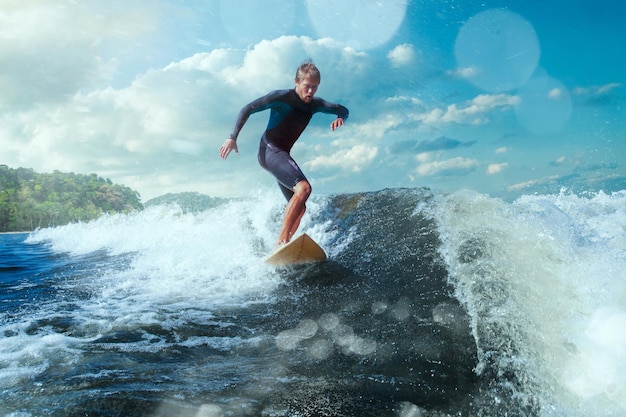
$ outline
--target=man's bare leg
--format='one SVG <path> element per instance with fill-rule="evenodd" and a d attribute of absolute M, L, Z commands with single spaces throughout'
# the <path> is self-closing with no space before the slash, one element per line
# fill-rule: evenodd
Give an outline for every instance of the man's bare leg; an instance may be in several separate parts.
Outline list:
<path fill-rule="evenodd" d="M 290 240 L 297 230 L 299 226 L 300 222 L 306 211 L 306 203 L 311 193 L 311 187 L 308 181 L 304 180 L 301 181 L 293 188 L 294 194 L 289 201 L 286 207 L 283 222 L 278 239 L 278 244 L 284 244 L 290 241 Z"/>

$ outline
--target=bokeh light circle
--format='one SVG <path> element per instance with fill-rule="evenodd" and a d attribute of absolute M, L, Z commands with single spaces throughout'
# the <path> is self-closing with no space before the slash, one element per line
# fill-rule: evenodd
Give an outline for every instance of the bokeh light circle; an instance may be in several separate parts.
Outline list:
<path fill-rule="evenodd" d="M 235 39 L 246 44 L 255 43 L 263 39 L 272 39 L 289 34 L 289 30 L 296 18 L 296 10 L 295 5 L 292 1 L 276 0 L 240 0 L 236 1 L 228 0 L 220 0 L 220 15 L 223 25 L 232 39 Z M 268 10 L 273 10 L 275 13 L 267 13 Z"/>
<path fill-rule="evenodd" d="M 455 56 L 459 70 L 463 72 L 471 83 L 489 92 L 502 92 L 518 88 L 524 85 L 532 75 L 537 67 L 540 56 L 540 45 L 535 31 L 532 25 L 518 14 L 502 9 L 492 9 L 480 13 L 469 19 L 459 32 L 455 44 Z"/>
<path fill-rule="evenodd" d="M 384 2 L 377 0 L 344 0 L 340 1 L 332 0 L 307 0 L 306 3 L 309 16 L 318 36 L 323 37 L 329 37 L 356 49 L 363 50 L 377 47 L 389 41 L 399 28 L 406 14 L 407 2 L 403 0 L 389 0 Z"/>
<path fill-rule="evenodd" d="M 529 80 L 523 88 L 519 90 L 518 95 L 520 101 L 514 110 L 519 123 L 531 132 L 540 134 L 551 133 L 560 130 L 566 124 L 570 117 L 572 112 L 572 106 L 571 97 L 568 91 L 561 82 L 547 75 L 544 74 L 534 77 Z"/>

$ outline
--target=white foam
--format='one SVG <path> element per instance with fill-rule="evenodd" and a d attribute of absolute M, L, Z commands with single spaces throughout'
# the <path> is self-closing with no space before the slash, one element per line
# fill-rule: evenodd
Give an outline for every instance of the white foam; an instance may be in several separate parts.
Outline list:
<path fill-rule="evenodd" d="M 618 400 L 622 407 L 626 406 L 626 391 L 623 380 L 626 373 L 626 313 L 616 309 L 599 309 L 592 317 L 587 327 L 577 339 L 577 350 L 567 363 L 565 368 L 566 386 L 579 397 L 592 401 L 601 398 L 605 401 L 612 399 Z"/>
<path fill-rule="evenodd" d="M 250 199 L 234 201 L 197 214 L 185 214 L 176 206 L 158 206 L 130 215 L 107 215 L 87 224 L 77 224 L 37 231 L 28 238 L 32 242 L 47 241 L 52 250 L 78 256 L 101 251 L 113 256 L 127 254 L 131 257 L 130 266 L 106 272 L 98 280 L 98 286 L 102 288 L 102 296 L 106 301 L 134 298 L 134 303 L 176 303 L 182 300 L 202 300 L 205 304 L 253 301 L 255 295 L 262 298 L 279 283 L 278 277 L 262 260 L 274 245 L 284 204 L 277 192 L 264 190 Z M 301 230 L 308 230 L 307 222 L 315 211 L 324 205 L 313 200 L 309 205 L 309 213 L 303 220 Z M 323 226 L 312 227 L 311 234 L 322 242 L 325 238 Z"/>
<path fill-rule="evenodd" d="M 70 300 L 72 307 L 67 311 L 60 300 L 41 303 L 11 323 L 4 321 L 1 331 L 10 337 L 0 338 L 0 387 L 12 386 L 44 371 L 55 361 L 68 366 L 82 358 L 80 344 L 96 340 L 106 349 L 106 335 L 135 331 L 144 332 L 146 327 L 155 324 L 164 329 L 180 328 L 191 322 L 225 325 L 229 323 L 215 323 L 215 310 L 233 307 L 241 309 L 249 305 L 272 302 L 273 292 L 284 278 L 262 260 L 274 246 L 285 204 L 278 190 L 262 190 L 246 199 L 233 201 L 199 213 L 185 213 L 175 205 L 154 207 L 132 214 L 105 215 L 94 221 L 35 231 L 27 240 L 31 243 L 45 242 L 53 252 L 68 254 L 70 266 L 85 261 L 83 274 L 67 281 L 61 279 L 51 284 L 63 290 L 79 290 L 90 297 Z M 334 232 L 325 233 L 324 228 L 311 220 L 325 207 L 325 197 L 311 198 L 299 230 L 308 232 L 321 242 L 332 238 Z M 114 343 L 112 349 L 145 352 L 159 351 L 169 342 L 157 335 L 146 335 L 142 340 L 126 344 Z M 182 345 L 207 345 L 220 349 L 246 343 L 259 343 L 256 339 L 218 338 L 208 336 L 181 341 Z M 75 337 L 62 335 L 54 328 L 38 327 L 50 317 L 55 317 L 60 312 L 71 324 Z"/>
<path fill-rule="evenodd" d="M 512 204 L 471 192 L 461 192 L 442 198 L 435 210 L 443 241 L 442 253 L 449 266 L 458 297 L 470 312 L 474 334 L 481 354 L 478 372 L 491 365 L 481 347 L 498 343 L 501 356 L 498 366 L 524 374 L 523 396 L 529 394 L 540 401 L 543 415 L 593 416 L 622 415 L 626 409 L 626 345 L 624 335 L 626 323 L 626 284 L 623 273 L 626 269 L 626 193 L 605 194 L 599 193 L 584 198 L 564 193 L 552 196 L 524 196 Z"/>
<path fill-rule="evenodd" d="M 2 329 L 5 336 L 0 338 L 0 386 L 5 388 L 25 383 L 30 380 L 32 376 L 41 373 L 51 366 L 62 363 L 69 365 L 73 364 L 80 352 L 79 345 L 86 341 L 58 333 L 43 333 L 31 334 L 27 331 L 32 322 L 24 322 L 22 323 L 4 325 Z"/>

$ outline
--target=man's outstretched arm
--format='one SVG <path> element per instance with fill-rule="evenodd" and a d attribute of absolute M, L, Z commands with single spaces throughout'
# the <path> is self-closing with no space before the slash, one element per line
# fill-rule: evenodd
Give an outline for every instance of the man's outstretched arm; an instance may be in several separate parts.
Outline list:
<path fill-rule="evenodd" d="M 228 138 L 220 148 L 220 157 L 225 160 L 231 152 L 234 151 L 239 154 L 236 141 L 239 133 L 247 121 L 251 114 L 267 109 L 268 109 L 276 98 L 284 94 L 284 90 L 275 90 L 262 97 L 259 98 L 245 105 L 239 112 L 231 133 Z"/>
<path fill-rule="evenodd" d="M 235 140 L 231 138 L 228 138 L 220 148 L 220 157 L 225 160 L 232 151 L 235 151 L 236 154 L 239 154 L 237 144 Z"/>
<path fill-rule="evenodd" d="M 345 123 L 344 119 L 340 117 L 339 117 L 333 121 L 330 126 L 331 130 L 333 131 L 339 127 L 344 125 Z"/>

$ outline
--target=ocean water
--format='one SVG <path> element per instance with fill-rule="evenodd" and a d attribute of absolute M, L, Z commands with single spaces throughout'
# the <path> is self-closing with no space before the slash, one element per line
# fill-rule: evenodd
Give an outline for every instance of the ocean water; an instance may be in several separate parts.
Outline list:
<path fill-rule="evenodd" d="M 326 248 L 330 259 L 325 263 L 285 268 L 268 267 L 262 259 L 272 249 L 282 213 L 281 198 L 271 190 L 189 214 L 174 206 L 153 207 L 137 214 L 106 216 L 92 222 L 39 230 L 31 234 L 0 234 L 0 416 L 397 416 L 401 417 L 452 416 L 624 416 L 626 410 L 626 192 L 585 194 L 525 195 L 510 202 L 466 190 L 444 195 L 424 189 L 394 189 L 358 194 L 313 197 L 301 228 Z"/>

